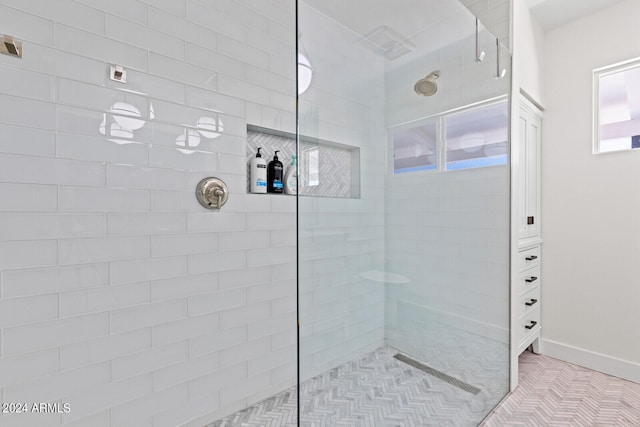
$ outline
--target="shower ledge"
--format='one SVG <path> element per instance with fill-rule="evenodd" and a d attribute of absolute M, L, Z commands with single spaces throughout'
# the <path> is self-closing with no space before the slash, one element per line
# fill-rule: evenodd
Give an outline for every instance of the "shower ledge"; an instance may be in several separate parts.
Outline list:
<path fill-rule="evenodd" d="M 371 270 L 360 273 L 360 277 L 364 279 L 382 283 L 391 284 L 407 284 L 411 282 L 407 277 L 399 274 L 380 270 Z"/>

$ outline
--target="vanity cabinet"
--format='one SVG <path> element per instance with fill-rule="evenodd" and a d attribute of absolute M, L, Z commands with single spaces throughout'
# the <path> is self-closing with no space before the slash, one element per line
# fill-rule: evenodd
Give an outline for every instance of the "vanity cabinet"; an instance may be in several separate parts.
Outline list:
<path fill-rule="evenodd" d="M 523 97 L 520 102 L 520 107 L 518 133 L 517 192 L 516 196 L 517 204 L 518 246 L 517 264 L 518 280 L 514 287 L 514 296 L 516 300 L 517 332 L 516 336 L 517 354 L 525 350 L 529 345 L 534 344 L 534 351 L 537 351 L 538 343 L 540 337 L 541 323 L 540 313 L 541 295 L 540 287 L 542 282 L 541 269 L 541 261 L 540 194 L 540 160 L 542 117 L 542 111 L 531 102 Z"/>
<path fill-rule="evenodd" d="M 530 247 L 523 248 L 519 250 L 518 263 L 518 280 L 514 287 L 514 296 L 516 300 L 517 332 L 516 336 L 517 354 L 522 353 L 529 345 L 533 344 L 537 347 L 540 336 L 541 323 L 540 314 L 541 293 L 540 288 L 541 278 L 541 266 L 540 245 L 537 244 Z"/>
<path fill-rule="evenodd" d="M 512 302 L 511 319 L 511 373 L 512 377 L 511 386 L 512 391 L 517 385 L 518 356 L 531 345 L 536 354 L 539 350 L 542 325 L 541 310 L 541 287 L 543 282 L 542 271 L 542 240 L 540 214 L 540 159 L 542 123 L 543 115 L 541 109 L 521 95 L 517 111 L 514 115 L 512 139 L 512 199 L 513 203 L 512 214 L 512 232 L 514 236 L 512 253 L 511 298 Z"/>

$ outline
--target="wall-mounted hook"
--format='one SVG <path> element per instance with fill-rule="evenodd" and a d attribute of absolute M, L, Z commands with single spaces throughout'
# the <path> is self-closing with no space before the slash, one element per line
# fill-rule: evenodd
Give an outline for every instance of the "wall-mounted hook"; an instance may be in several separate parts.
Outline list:
<path fill-rule="evenodd" d="M 127 75 L 126 71 L 123 66 L 119 65 L 110 65 L 110 79 L 121 83 L 126 83 L 127 79 Z"/>
<path fill-rule="evenodd" d="M 480 19 L 476 18 L 476 40 L 475 38 L 476 44 L 476 59 L 475 57 L 476 62 L 481 62 L 485 59 L 486 53 L 480 49 L 480 39 L 479 41 L 480 35 L 479 20 Z"/>
<path fill-rule="evenodd" d="M 15 40 L 12 36 L 6 35 L 0 35 L 0 53 L 15 57 L 22 58 L 22 43 Z"/>
<path fill-rule="evenodd" d="M 496 38 L 496 42 L 497 62 L 496 77 L 497 79 L 505 77 L 507 71 L 505 67 L 504 69 L 501 64 L 501 55 L 500 42 L 498 38 Z"/>

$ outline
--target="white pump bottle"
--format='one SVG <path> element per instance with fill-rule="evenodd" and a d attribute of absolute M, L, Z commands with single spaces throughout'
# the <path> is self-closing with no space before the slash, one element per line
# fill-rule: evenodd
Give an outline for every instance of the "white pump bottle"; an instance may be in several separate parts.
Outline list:
<path fill-rule="evenodd" d="M 266 160 L 262 158 L 260 151 L 262 147 L 259 147 L 256 156 L 251 159 L 250 170 L 251 181 L 250 184 L 250 189 L 251 193 L 267 193 L 267 167 Z"/>

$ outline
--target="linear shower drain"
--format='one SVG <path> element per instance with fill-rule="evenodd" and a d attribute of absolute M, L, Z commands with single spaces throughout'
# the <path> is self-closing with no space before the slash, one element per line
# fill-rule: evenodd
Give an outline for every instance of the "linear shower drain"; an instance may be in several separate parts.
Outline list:
<path fill-rule="evenodd" d="M 480 393 L 481 389 L 478 388 L 437 370 L 432 368 L 417 361 L 402 354 L 399 353 L 393 356 L 394 358 L 426 373 L 450 384 L 462 390 L 476 395 Z"/>

